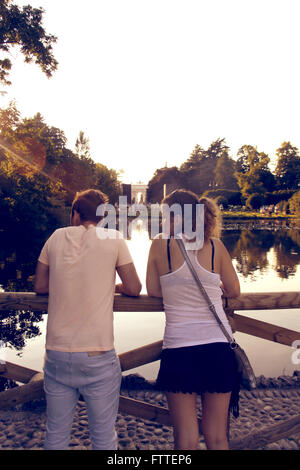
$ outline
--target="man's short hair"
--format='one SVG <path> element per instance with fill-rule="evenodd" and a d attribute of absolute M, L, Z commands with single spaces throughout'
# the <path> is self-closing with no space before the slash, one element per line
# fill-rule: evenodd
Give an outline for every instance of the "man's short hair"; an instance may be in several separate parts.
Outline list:
<path fill-rule="evenodd" d="M 72 217 L 74 214 L 75 209 L 79 213 L 81 221 L 84 222 L 89 221 L 94 222 L 98 222 L 101 220 L 101 216 L 96 216 L 96 212 L 99 205 L 108 203 L 109 199 L 106 194 L 99 190 L 92 189 L 88 189 L 88 190 L 77 192 L 73 201 L 72 206 Z"/>

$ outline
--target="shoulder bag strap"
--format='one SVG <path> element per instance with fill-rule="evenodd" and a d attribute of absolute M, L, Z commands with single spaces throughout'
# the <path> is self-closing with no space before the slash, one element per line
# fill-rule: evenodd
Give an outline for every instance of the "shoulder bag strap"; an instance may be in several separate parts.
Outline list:
<path fill-rule="evenodd" d="M 223 324 L 217 313 L 213 304 L 210 299 L 197 274 L 185 249 L 183 241 L 180 239 L 176 239 L 177 243 L 192 274 L 198 286 L 200 291 L 206 300 L 211 311 L 215 317 L 223 333 L 233 349 L 238 346 L 236 342 L 234 338 L 228 333 Z"/>
<path fill-rule="evenodd" d="M 170 238 L 168 238 L 167 241 L 167 251 L 168 259 L 169 273 L 173 272 L 172 271 L 171 263 L 170 248 Z"/>

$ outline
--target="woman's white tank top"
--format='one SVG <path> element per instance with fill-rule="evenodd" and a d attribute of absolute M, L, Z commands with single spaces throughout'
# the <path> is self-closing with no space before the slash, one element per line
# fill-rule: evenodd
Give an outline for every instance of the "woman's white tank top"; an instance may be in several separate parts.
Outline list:
<path fill-rule="evenodd" d="M 196 345 L 206 344 L 216 342 L 228 342 L 221 330 L 215 318 L 209 308 L 207 302 L 201 293 L 185 261 L 182 266 L 176 270 L 160 277 L 166 321 L 163 343 L 163 348 L 173 348 Z M 189 250 L 187 252 L 196 271 L 214 306 L 228 333 L 232 336 L 232 331 L 222 305 L 222 291 L 220 287 L 220 275 L 209 271 L 202 267 L 198 261 L 197 256 L 197 251 Z"/>

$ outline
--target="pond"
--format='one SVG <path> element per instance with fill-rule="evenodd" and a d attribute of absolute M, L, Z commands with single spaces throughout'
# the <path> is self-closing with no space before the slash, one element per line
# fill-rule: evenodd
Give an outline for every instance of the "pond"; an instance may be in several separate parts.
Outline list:
<path fill-rule="evenodd" d="M 222 235 L 222 240 L 230 253 L 240 281 L 242 292 L 272 292 L 299 291 L 300 283 L 300 229 L 283 224 L 272 225 L 249 222 L 236 222 L 226 222 Z M 0 359 L 12 362 L 42 371 L 43 363 L 47 315 L 23 313 L 18 316 L 6 312 L 2 314 Z M 114 316 L 115 332 L 115 346 L 118 354 L 158 340 L 162 339 L 165 321 L 163 312 L 116 312 Z M 0 283 L 4 291 L 32 291 L 32 279 L 36 262 L 31 255 L 37 251 L 29 246 L 23 247 L 19 245 L 16 251 L 13 237 L 7 237 L 5 233 L 0 232 Z M 276 377 L 280 375 L 291 375 L 294 370 L 300 370 L 300 365 L 292 363 L 292 348 L 237 332 L 235 338 L 247 352 L 256 374 L 268 377 Z M 133 232 L 128 244 L 134 259 L 138 273 L 143 284 L 142 293 L 146 293 L 145 278 L 147 259 L 151 242 L 148 232 L 142 228 L 137 227 Z M 291 329 L 300 331 L 300 309 L 289 310 L 245 311 L 237 313 Z M 159 363 L 155 362 L 127 372 L 131 373 L 136 372 L 151 380 L 155 378 L 158 370 Z"/>

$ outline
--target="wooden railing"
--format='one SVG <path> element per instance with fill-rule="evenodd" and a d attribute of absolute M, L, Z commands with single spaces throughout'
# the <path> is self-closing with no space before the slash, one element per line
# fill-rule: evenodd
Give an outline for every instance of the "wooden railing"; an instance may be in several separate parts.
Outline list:
<path fill-rule="evenodd" d="M 300 308 L 300 292 L 265 293 L 245 293 L 235 299 L 228 299 L 225 311 L 234 330 L 289 346 L 296 340 L 300 340 L 300 332 L 299 332 L 251 318 L 244 315 L 236 314 L 235 311 L 252 310 L 291 309 Z M 43 397 L 43 373 L 11 363 L 6 362 L 0 365 L 0 376 L 25 384 L 21 386 L 7 390 L 0 393 L 0 410 L 35 399 Z M 250 434 L 238 440 L 230 441 L 230 449 L 254 449 L 296 433 L 300 432 L 300 415 L 280 423 Z M 48 297 L 26 292 L 25 293 L 3 292 L 0 296 L 0 310 L 11 311 L 29 310 L 47 313 Z M 166 425 L 172 425 L 168 409 L 125 397 L 120 395 L 119 411 L 137 416 L 144 419 L 156 421 Z M 162 347 L 162 341 L 158 341 L 118 355 L 119 356 L 122 372 L 159 360 Z M 116 294 L 114 300 L 114 312 L 160 312 L 164 310 L 162 300 L 144 295 L 137 297 L 129 297 Z M 201 423 L 199 419 L 199 428 L 201 432 Z"/>

